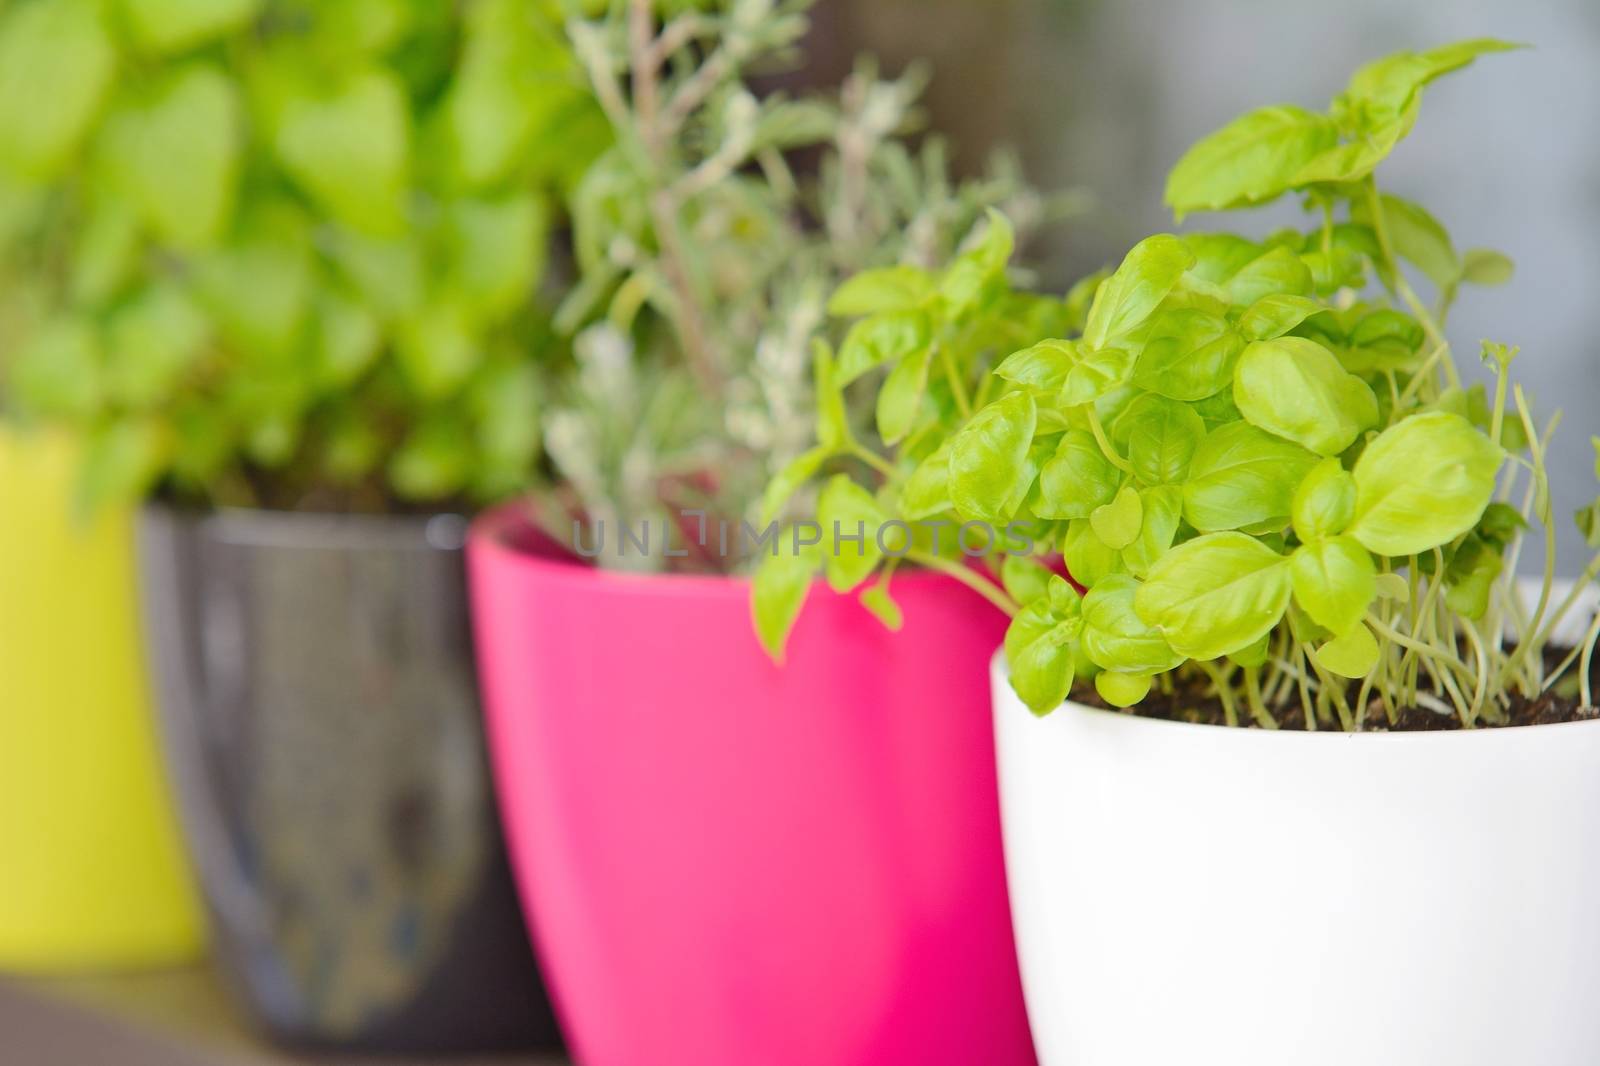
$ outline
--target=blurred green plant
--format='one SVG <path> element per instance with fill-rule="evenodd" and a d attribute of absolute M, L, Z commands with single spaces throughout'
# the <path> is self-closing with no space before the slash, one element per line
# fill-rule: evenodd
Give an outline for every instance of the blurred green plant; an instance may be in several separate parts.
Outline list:
<path fill-rule="evenodd" d="M 557 0 L 20 0 L 0 13 L 0 355 L 7 367 L 5 401 L 12 416 L 76 424 L 89 438 L 85 501 L 132 498 L 159 484 L 178 496 L 221 504 L 364 509 L 501 496 L 527 487 L 539 461 L 538 362 L 557 342 L 536 296 L 545 270 L 553 213 L 609 137 L 564 37 Z"/>
<path fill-rule="evenodd" d="M 930 267 L 954 254 L 993 206 L 1002 206 L 1026 231 L 1071 205 L 1029 190 L 1009 160 L 1000 158 L 980 180 L 955 182 L 937 137 L 914 143 L 923 75 L 918 69 L 888 80 L 864 60 L 833 94 L 798 98 L 774 89 L 807 30 L 810 0 L 614 0 L 588 18 L 575 11 L 567 31 L 615 141 L 581 176 L 570 204 L 577 278 L 557 317 L 561 332 L 574 337 L 573 360 L 553 381 L 545 429 L 547 451 L 564 487 L 543 520 L 559 526 L 576 517 L 629 526 L 679 524 L 685 510 L 737 521 L 756 518 L 766 481 L 816 443 L 810 345 L 829 329 L 826 297 L 846 276 L 870 267 Z M 709 552 L 683 565 L 718 569 L 738 562 Z M 665 559 L 635 556 L 633 565 L 659 568 Z M 876 341 L 892 349 L 907 338 L 885 335 Z"/>

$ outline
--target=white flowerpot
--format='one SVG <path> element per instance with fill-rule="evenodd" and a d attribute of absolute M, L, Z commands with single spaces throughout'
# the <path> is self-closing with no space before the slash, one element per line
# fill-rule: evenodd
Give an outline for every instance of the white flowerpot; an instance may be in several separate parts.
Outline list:
<path fill-rule="evenodd" d="M 998 656 L 993 675 L 1007 871 L 1029 1015 L 1042 1066 L 1593 1066 L 1600 1063 L 1600 721 L 1468 732 L 1348 735 L 1196 726 L 1111 713 L 1072 704 L 1036 720 L 1013 694 Z"/>

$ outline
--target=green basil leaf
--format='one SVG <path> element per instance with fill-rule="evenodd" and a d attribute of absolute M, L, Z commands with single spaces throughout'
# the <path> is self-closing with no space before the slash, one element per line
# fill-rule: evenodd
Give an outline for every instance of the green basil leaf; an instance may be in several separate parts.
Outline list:
<path fill-rule="evenodd" d="M 1246 420 L 1264 430 L 1297 443 L 1321 455 L 1335 455 L 1347 449 L 1363 431 L 1376 425 L 1378 418 L 1377 398 L 1363 380 L 1347 372 L 1332 353 L 1314 341 L 1296 337 L 1283 337 L 1276 340 L 1252 342 L 1239 359 L 1234 375 L 1234 398 Z"/>
<path fill-rule="evenodd" d="M 1001 580 L 1006 591 L 1018 604 L 1029 604 L 1046 596 L 1054 575 L 1051 570 L 1033 556 L 1008 554 L 1004 558 L 1001 569 Z"/>
<path fill-rule="evenodd" d="M 255 17 L 262 7 L 262 0 L 121 0 L 121 5 L 134 38 L 142 50 L 157 54 L 181 52 L 239 29 Z"/>
<path fill-rule="evenodd" d="M 926 389 L 933 352 L 931 348 L 924 347 L 901 359 L 888 376 L 879 392 L 876 403 L 876 421 L 880 436 L 886 445 L 895 445 L 907 436 L 916 423 Z"/>
<path fill-rule="evenodd" d="M 1022 602 L 1022 608 L 1008 626 L 1003 645 L 1008 660 L 1013 660 L 1030 644 L 1052 633 L 1064 622 L 1077 620 L 1081 612 L 1081 598 L 1071 586 L 1057 575 L 1052 575 L 1044 594 Z"/>
<path fill-rule="evenodd" d="M 447 215 L 451 243 L 453 283 L 476 318 L 495 323 L 527 305 L 541 279 L 545 263 L 550 210 L 544 199 L 530 193 L 518 193 L 495 199 L 464 199 L 449 205 Z"/>
<path fill-rule="evenodd" d="M 789 550 L 793 540 L 786 530 L 779 534 L 776 553 L 763 555 L 752 580 L 751 607 L 753 622 L 762 645 L 775 661 L 783 663 L 788 638 L 799 616 L 821 562 L 819 545 L 804 546 L 798 551 Z"/>
<path fill-rule="evenodd" d="M 774 521 L 800 487 L 812 479 L 832 453 L 828 448 L 818 447 L 803 453 L 778 472 L 767 485 L 763 497 L 760 511 L 761 521 L 764 526 Z"/>
<path fill-rule="evenodd" d="M 380 353 L 383 337 L 377 317 L 364 305 L 341 294 L 334 287 L 326 287 L 319 296 L 316 312 L 316 328 L 313 349 L 313 375 L 318 388 L 333 391 L 346 390 L 371 367 Z"/>
<path fill-rule="evenodd" d="M 1184 516 L 1195 529 L 1206 532 L 1253 527 L 1290 516 L 1292 496 L 1301 481 L 1318 460 L 1312 452 L 1243 422 L 1222 425 L 1209 433 L 1196 450 L 1184 488 Z"/>
<path fill-rule="evenodd" d="M 388 464 L 389 479 L 395 490 L 402 498 L 419 501 L 444 500 L 462 491 L 470 476 L 474 459 L 469 435 L 457 419 L 446 415 L 425 420 L 409 433 Z"/>
<path fill-rule="evenodd" d="M 71 257 L 70 299 L 77 306 L 101 306 L 116 295 L 134 273 L 141 250 L 140 219 L 125 197 L 109 195 L 95 198 L 76 240 Z"/>
<path fill-rule="evenodd" d="M 1321 303 L 1303 296 L 1278 294 L 1260 298 L 1239 318 L 1238 331 L 1251 340 L 1272 340 L 1289 333 L 1298 327 L 1307 319 L 1327 310 Z"/>
<path fill-rule="evenodd" d="M 1245 345 L 1244 339 L 1220 316 L 1200 310 L 1182 308 L 1162 312 L 1151 322 L 1147 339 L 1134 368 L 1133 381 L 1140 387 L 1175 400 L 1194 401 L 1213 395 L 1226 387 L 1232 378 L 1234 366 Z"/>
<path fill-rule="evenodd" d="M 1086 353 L 1080 351 L 1077 361 L 1068 372 L 1058 399 L 1061 404 L 1069 407 L 1096 402 L 1124 384 L 1133 368 L 1135 356 L 1133 352 L 1122 348 L 1097 349 Z"/>
<path fill-rule="evenodd" d="M 421 251 L 415 242 L 405 239 L 394 240 L 370 237 L 336 227 L 329 236 L 333 258 L 358 291 L 386 321 L 412 316 L 421 310 L 424 302 L 426 285 Z"/>
<path fill-rule="evenodd" d="M 1504 558 L 1496 548 L 1476 534 L 1467 538 L 1451 559 L 1447 572 L 1446 607 L 1464 618 L 1478 620 L 1486 616 L 1494 589 L 1499 582 L 1504 568 Z"/>
<path fill-rule="evenodd" d="M 1590 548 L 1600 549 L 1600 499 L 1574 513 L 1574 518 L 1577 528 Z"/>
<path fill-rule="evenodd" d="M 1227 298 L 1233 305 L 1248 307 L 1270 296 L 1307 296 L 1314 290 L 1314 277 L 1300 255 L 1286 247 L 1272 247 L 1229 277 L 1224 287 Z"/>
<path fill-rule="evenodd" d="M 1076 655 L 1075 640 L 1079 625 L 1077 618 L 1061 620 L 1050 611 L 1047 604 L 1040 602 L 1026 606 L 1013 620 L 1007 632 L 1005 644 L 1012 688 L 1034 715 L 1046 715 L 1058 708 L 1070 692 L 1074 678 Z"/>
<path fill-rule="evenodd" d="M 1195 660 L 1211 660 L 1247 649 L 1270 632 L 1282 618 L 1291 595 L 1291 576 L 1288 560 L 1246 534 L 1227 532 L 1206 535 L 1173 548 L 1153 565 L 1148 579 L 1139 590 L 1135 603 L 1140 617 L 1161 632 L 1175 651 Z"/>
<path fill-rule="evenodd" d="M 1108 459 L 1091 433 L 1085 430 L 1069 430 L 1062 437 L 1052 458 L 1040 470 L 1038 498 L 1034 501 L 1033 510 L 1037 517 L 1054 520 L 1086 518 L 1097 508 L 1110 502 L 1115 496 L 1121 483 L 1121 473 Z"/>
<path fill-rule="evenodd" d="M 1372 124 L 1360 139 L 1331 148 L 1310 161 L 1292 177 L 1292 186 L 1297 187 L 1318 183 L 1353 183 L 1363 180 L 1392 152 L 1394 148 L 1409 132 L 1415 122 L 1416 108 L 1414 102 L 1401 113 Z"/>
<path fill-rule="evenodd" d="M 89 420 L 97 413 L 105 392 L 100 339 L 90 322 L 77 317 L 64 317 L 50 321 L 33 331 L 15 357 L 10 369 L 10 383 L 16 404 L 28 414 L 51 419 Z"/>
<path fill-rule="evenodd" d="M 1231 389 L 1226 389 L 1212 396 L 1188 405 L 1202 418 L 1208 431 L 1226 425 L 1242 421 L 1242 417 L 1234 400 Z"/>
<path fill-rule="evenodd" d="M 1416 320 L 1408 315 L 1389 309 L 1381 309 L 1365 315 L 1351 327 L 1347 340 L 1349 344 L 1340 350 L 1341 361 L 1348 371 L 1359 374 L 1390 370 L 1399 371 L 1416 369 L 1422 358 L 1421 347 L 1425 339 L 1425 332 Z"/>
<path fill-rule="evenodd" d="M 1345 635 L 1336 637 L 1312 652 L 1315 659 L 1323 668 L 1338 676 L 1354 679 L 1364 678 L 1377 665 L 1379 658 L 1379 648 L 1371 631 L 1364 625 L 1358 625 Z"/>
<path fill-rule="evenodd" d="M 1352 471 L 1357 489 L 1355 516 L 1347 532 L 1372 552 L 1392 557 L 1419 554 L 1448 543 L 1473 528 L 1482 516 L 1493 495 L 1504 452 L 1462 417 L 1441 410 L 1413 415 L 1384 431 L 1366 447 Z"/>
<path fill-rule="evenodd" d="M 1106 576 L 1085 594 L 1082 606 L 1082 644 L 1090 659 L 1105 670 L 1129 673 L 1155 673 L 1174 668 L 1185 658 L 1172 647 L 1162 634 L 1143 619 L 1135 608 L 1136 598 L 1140 593 L 1140 583 L 1127 574 Z"/>
<path fill-rule="evenodd" d="M 1304 542 L 1309 543 L 1343 533 L 1354 517 L 1356 496 L 1355 481 L 1336 458 L 1329 458 L 1320 463 L 1307 474 L 1292 498 L 1291 517 L 1296 535 Z"/>
<path fill-rule="evenodd" d="M 438 113 L 451 175 L 467 188 L 483 189 L 500 185 L 521 171 L 571 184 L 571 176 L 583 173 L 609 141 L 609 129 L 599 138 L 590 129 L 599 124 L 596 107 L 584 99 L 576 59 L 565 38 L 553 6 L 530 6 L 520 0 L 476 0 L 471 5 L 444 13 L 447 23 L 465 22 L 464 42 L 454 76 Z M 323 18 L 319 29 L 324 40 L 334 36 L 347 48 L 377 53 L 384 37 L 394 34 L 393 20 L 379 16 L 362 32 Z M 402 1 L 402 18 L 436 8 Z M 540 150 L 541 145 L 562 145 L 559 151 Z"/>
<path fill-rule="evenodd" d="M 1062 538 L 1061 554 L 1072 578 L 1087 587 L 1097 586 L 1109 577 L 1121 573 L 1125 569 L 1120 553 L 1104 544 L 1095 533 L 1089 519 L 1071 520 Z"/>
<path fill-rule="evenodd" d="M 1173 545 L 1181 523 L 1183 502 L 1181 486 L 1173 485 L 1157 485 L 1141 490 L 1143 520 L 1137 540 L 1122 550 L 1122 560 L 1127 569 L 1137 577 L 1147 577 L 1151 568 Z"/>
<path fill-rule="evenodd" d="M 986 521 L 999 527 L 1012 519 L 1012 502 L 1028 489 L 1028 455 L 1036 427 L 1037 411 L 1031 394 L 1015 391 L 980 411 L 951 441 L 949 491 L 955 510 L 967 521 Z"/>
<path fill-rule="evenodd" d="M 880 313 L 855 324 L 847 334 L 839 352 L 837 368 L 837 383 L 843 387 L 883 363 L 899 360 L 928 347 L 930 343 L 930 325 L 927 315 L 919 311 Z"/>
<path fill-rule="evenodd" d="M 1164 199 L 1180 218 L 1191 211 L 1226 209 L 1271 201 L 1295 185 L 1295 177 L 1307 163 L 1337 144 L 1337 130 L 1331 119 L 1295 106 L 1272 106 L 1245 114 L 1191 147 L 1169 174 Z"/>
<path fill-rule="evenodd" d="M 934 281 L 927 272 L 917 267 L 904 265 L 862 272 L 847 280 L 833 295 L 828 304 L 828 313 L 836 317 L 854 317 L 915 310 L 934 294 Z"/>
<path fill-rule="evenodd" d="M 0 22 L 0 166 L 15 175 L 36 183 L 53 178 L 71 161 L 91 127 L 112 82 L 117 58 L 100 0 L 35 0 L 7 5 Z"/>
<path fill-rule="evenodd" d="M 887 577 L 863 590 L 858 598 L 861 605 L 871 613 L 889 630 L 896 632 L 903 628 L 904 620 L 903 611 L 897 602 L 891 597 Z"/>
<path fill-rule="evenodd" d="M 1142 701 L 1148 694 L 1152 686 L 1152 676 L 1147 674 L 1135 674 L 1104 671 L 1095 676 L 1095 686 L 1098 693 L 1109 705 L 1119 708 L 1131 707 Z"/>
<path fill-rule="evenodd" d="M 1267 634 L 1253 644 L 1246 648 L 1230 654 L 1227 658 L 1230 662 L 1249 669 L 1257 669 L 1264 666 L 1270 658 L 1271 648 L 1271 635 Z"/>
<path fill-rule="evenodd" d="M 1290 565 L 1295 599 L 1315 622 L 1335 635 L 1347 634 L 1360 623 L 1377 594 L 1375 565 L 1369 552 L 1350 537 L 1337 537 L 1303 545 L 1291 556 Z"/>
<path fill-rule="evenodd" d="M 165 78 L 153 94 L 116 118 L 107 134 L 109 154 L 152 231 L 161 239 L 183 250 L 210 247 L 221 237 L 231 217 L 240 165 L 241 116 L 232 82 L 213 65 L 198 63 L 182 67 Z"/>
<path fill-rule="evenodd" d="M 538 456 L 542 439 L 539 418 L 540 384 L 538 369 L 515 353 L 502 352 L 478 374 L 469 386 L 466 409 L 473 424 L 473 435 L 483 463 L 505 473 L 517 482 L 508 487 L 512 493 L 522 490 L 531 472 L 529 468 Z M 500 492 L 485 492 L 491 499 Z"/>
<path fill-rule="evenodd" d="M 1126 438 L 1129 461 L 1137 478 L 1146 485 L 1177 484 L 1185 481 L 1195 452 L 1207 432 L 1203 420 L 1190 406 L 1151 393 L 1136 400 L 1118 421 L 1117 432 Z"/>
<path fill-rule="evenodd" d="M 1064 386 L 1069 373 L 1078 361 L 1079 347 L 1075 342 L 1064 340 L 1048 340 L 1014 353 L 1002 361 L 994 370 L 995 375 L 1007 381 L 1048 391 L 1059 390 Z"/>
<path fill-rule="evenodd" d="M 1143 510 L 1139 491 L 1130 485 L 1122 488 L 1113 501 L 1094 510 L 1090 517 L 1091 525 L 1100 541 L 1113 550 L 1120 551 L 1133 543 L 1138 536 L 1143 522 Z"/>
<path fill-rule="evenodd" d="M 246 213 L 234 241 L 202 256 L 194 264 L 196 291 L 224 334 L 247 353 L 276 359 L 292 354 L 302 338 L 315 282 L 310 224 L 296 207 L 286 202 L 269 200 Z"/>
<path fill-rule="evenodd" d="M 900 491 L 898 508 L 905 521 L 916 521 L 948 512 L 953 508 L 950 492 L 951 448 L 952 440 L 946 438 L 936 450 L 918 464 Z"/>
<path fill-rule="evenodd" d="M 172 455 L 175 441 L 163 422 L 153 417 L 120 417 L 114 421 L 94 430 L 89 437 L 77 492 L 76 508 L 80 513 L 92 515 L 108 505 L 133 503 L 148 495 Z"/>
<path fill-rule="evenodd" d="M 1165 234 L 1148 237 L 1133 248 L 1116 271 L 1099 286 L 1090 309 L 1083 339 L 1089 349 L 1103 349 L 1113 340 L 1134 329 L 1148 318 L 1178 283 L 1183 275 L 1195 261 L 1194 255 L 1180 238 Z"/>
<path fill-rule="evenodd" d="M 850 444 L 851 438 L 848 413 L 832 351 L 825 341 L 818 338 L 812 344 L 817 412 L 816 435 L 820 446 L 836 451 L 844 449 Z"/>
<path fill-rule="evenodd" d="M 281 105 L 275 146 L 286 171 L 338 221 L 360 232 L 373 235 L 397 235 L 405 230 L 410 158 L 410 108 L 403 85 L 392 72 L 375 68 L 351 73 L 329 92 L 291 91 Z"/>
<path fill-rule="evenodd" d="M 458 390 L 483 361 L 484 353 L 479 337 L 473 331 L 467 311 L 459 301 L 445 298 L 436 301 L 424 309 L 422 313 L 401 323 L 396 334 L 396 355 L 407 379 L 418 396 L 427 400 L 440 400 Z"/>
<path fill-rule="evenodd" d="M 997 288 L 1002 287 L 1006 267 L 1015 249 L 1015 234 L 1012 225 L 1004 215 L 991 208 L 987 213 L 987 223 L 976 245 L 961 255 L 946 271 L 939 284 L 940 297 L 947 315 L 953 318 L 961 317 L 987 301 Z"/>
<path fill-rule="evenodd" d="M 372 420 L 353 410 L 342 411 L 325 431 L 326 438 L 322 471 L 336 484 L 347 485 L 355 483 L 371 474 L 383 457 L 385 442 L 382 434 Z M 202 459 L 197 465 L 202 472 L 213 469 Z"/>
<path fill-rule="evenodd" d="M 1371 62 L 1355 72 L 1341 100 L 1341 106 L 1371 120 L 1381 121 L 1407 113 L 1415 104 L 1419 91 L 1436 78 L 1467 66 L 1481 55 L 1517 49 L 1522 46 L 1492 39 L 1473 39 L 1458 42 L 1423 52 L 1400 52 Z"/>
<path fill-rule="evenodd" d="M 1418 204 L 1384 193 L 1380 198 L 1384 225 L 1394 251 L 1419 269 L 1440 291 L 1447 290 L 1461 279 L 1463 265 L 1445 228 L 1428 212 Z M 1356 214 L 1363 220 L 1368 220 L 1368 214 L 1364 208 Z"/>
<path fill-rule="evenodd" d="M 109 357 L 105 378 L 108 395 L 125 409 L 154 409 L 166 401 L 198 359 L 209 336 L 209 322 L 185 292 L 172 283 L 162 283 L 151 288 L 120 309 L 109 319 L 107 334 Z"/>
<path fill-rule="evenodd" d="M 877 567 L 883 556 L 878 544 L 878 532 L 887 518 L 871 493 L 841 473 L 828 480 L 818 499 L 818 521 L 823 530 L 823 543 L 828 546 L 823 555 L 825 572 L 829 585 L 837 592 L 847 592 L 859 586 Z"/>
<path fill-rule="evenodd" d="M 1203 284 L 1195 287 L 1222 299 L 1227 283 L 1242 270 L 1266 253 L 1266 246 L 1234 234 L 1220 233 L 1198 233 L 1183 236 L 1183 240 L 1196 259 L 1184 281 L 1192 287 L 1196 281 Z"/>
<path fill-rule="evenodd" d="M 1359 290 L 1366 284 L 1366 261 L 1357 253 L 1347 248 L 1335 246 L 1328 249 L 1319 249 L 1304 254 L 1299 257 L 1303 265 L 1307 266 L 1312 282 L 1312 291 L 1325 298 L 1333 296 L 1343 289 Z"/>
<path fill-rule="evenodd" d="M 1488 249 L 1474 248 L 1466 251 L 1462 258 L 1462 280 L 1475 285 L 1490 287 L 1506 284 L 1512 279 L 1514 272 L 1514 262 L 1502 253 Z"/>

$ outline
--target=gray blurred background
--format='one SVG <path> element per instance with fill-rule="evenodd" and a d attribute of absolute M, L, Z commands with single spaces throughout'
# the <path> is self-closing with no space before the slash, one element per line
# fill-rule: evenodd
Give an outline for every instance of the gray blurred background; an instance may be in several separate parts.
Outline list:
<path fill-rule="evenodd" d="M 1600 435 L 1600 0 L 1341 0 L 1337 4 L 1273 0 L 824 0 L 814 46 L 815 78 L 824 83 L 844 74 L 857 51 L 874 50 L 893 71 L 918 54 L 932 59 L 934 80 L 929 99 L 935 124 L 949 133 L 964 167 L 971 170 L 997 144 L 1017 145 L 1034 182 L 1049 187 L 1080 186 L 1094 196 L 1094 213 L 1065 230 L 1048 250 L 1047 280 L 1058 286 L 1113 259 L 1144 234 L 1174 228 L 1159 199 L 1166 172 L 1191 141 L 1245 110 L 1279 101 L 1322 108 L 1361 62 L 1403 48 L 1424 48 L 1462 38 L 1492 36 L 1533 44 L 1531 51 L 1492 56 L 1430 88 L 1417 129 L 1379 173 L 1387 189 L 1430 206 L 1462 247 L 1493 246 L 1516 259 L 1518 274 L 1505 288 L 1466 291 L 1449 330 L 1462 365 L 1476 364 L 1477 342 L 1485 337 L 1523 346 L 1519 372 L 1540 409 L 1566 411 L 1552 461 L 1563 573 L 1581 570 L 1585 554 L 1568 513 L 1597 495 L 1589 435 Z M 1259 234 L 1296 219 L 1297 209 L 1283 206 L 1247 215 L 1195 217 L 1184 228 L 1240 227 Z"/>

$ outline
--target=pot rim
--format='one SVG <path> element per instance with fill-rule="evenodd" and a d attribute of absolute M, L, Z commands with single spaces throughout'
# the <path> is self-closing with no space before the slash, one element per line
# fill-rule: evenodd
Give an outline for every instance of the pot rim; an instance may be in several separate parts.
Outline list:
<path fill-rule="evenodd" d="M 529 575 L 537 575 L 542 581 L 636 595 L 645 595 L 671 599 L 682 597 L 745 600 L 749 596 L 752 579 L 748 574 L 634 572 L 603 568 L 564 550 L 530 520 L 522 501 L 511 501 L 489 509 L 473 520 L 466 536 L 471 551 Z M 951 577 L 923 569 L 910 569 L 894 573 L 894 587 L 918 589 L 960 585 Z M 550 545 L 545 554 L 512 541 L 517 534 L 531 534 Z M 813 581 L 813 587 L 828 587 L 821 577 Z M 983 603 L 984 610 L 994 609 Z"/>
<path fill-rule="evenodd" d="M 295 550 L 357 550 L 373 548 L 435 552 L 458 552 L 465 547 L 469 517 L 452 511 L 413 515 L 295 511 L 227 506 L 209 509 L 187 508 L 160 501 L 143 503 L 140 514 L 201 527 L 208 538 L 229 545 Z"/>
<path fill-rule="evenodd" d="M 1069 699 L 1050 714 L 1070 713 L 1092 718 L 1125 731 L 1166 731 L 1173 736 L 1186 734 L 1197 740 L 1204 736 L 1226 743 L 1237 737 L 1239 743 L 1327 743 L 1333 739 L 1364 744 L 1384 744 L 1388 745 L 1475 742 L 1466 738 L 1496 736 L 1503 740 L 1524 737 L 1533 732 L 1553 736 L 1552 731 L 1600 730 L 1600 717 L 1578 721 L 1471 729 L 1380 731 L 1353 733 L 1335 729 L 1265 729 L 1256 727 L 1216 725 L 1160 719 L 1095 707 Z M 997 713 L 1019 711 L 1034 717 L 1010 688 L 1008 668 L 1003 647 L 991 658 L 991 675 L 997 693 L 1002 693 L 1009 707 L 996 707 Z"/>

